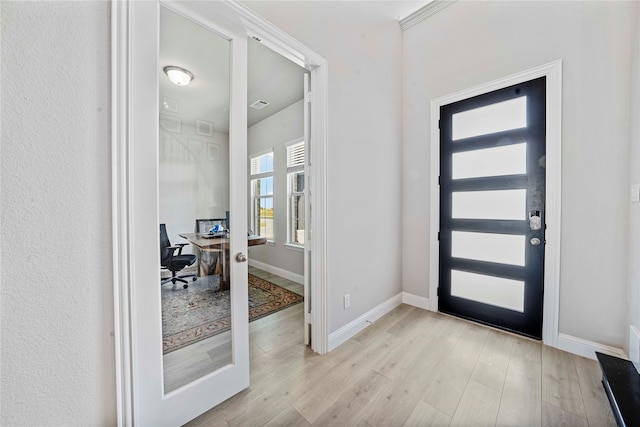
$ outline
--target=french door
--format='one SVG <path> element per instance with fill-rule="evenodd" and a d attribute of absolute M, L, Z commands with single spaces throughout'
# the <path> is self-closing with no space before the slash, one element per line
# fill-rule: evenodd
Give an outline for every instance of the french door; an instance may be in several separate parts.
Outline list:
<path fill-rule="evenodd" d="M 248 316 L 247 251 L 246 219 L 247 215 L 247 117 L 247 45 L 246 32 L 223 18 L 220 2 L 131 1 L 119 7 L 127 8 L 128 50 L 130 64 L 127 93 L 129 132 L 128 163 L 131 173 L 126 194 L 129 208 L 130 292 L 132 412 L 131 424 L 143 426 L 174 426 L 183 424 L 249 386 Z M 200 277 L 174 289 L 168 284 L 161 287 L 158 230 L 159 223 L 165 224 L 172 244 L 187 243 L 179 234 L 193 232 L 196 218 L 223 217 L 229 211 L 230 237 L 230 292 L 228 299 L 230 330 L 215 336 L 217 347 L 187 337 L 179 349 L 168 349 L 163 342 L 166 330 L 183 319 L 168 317 L 164 307 L 165 293 L 172 298 L 185 297 L 199 289 L 222 293 L 214 277 Z M 179 86 L 170 81 L 168 66 L 188 69 L 194 80 L 187 85 Z M 224 349 L 210 357 L 210 352 Z"/>
<path fill-rule="evenodd" d="M 440 107 L 440 204 L 438 309 L 444 312 L 539 339 L 542 335 L 542 322 L 545 234 L 545 101 L 546 77 L 536 79 Z"/>

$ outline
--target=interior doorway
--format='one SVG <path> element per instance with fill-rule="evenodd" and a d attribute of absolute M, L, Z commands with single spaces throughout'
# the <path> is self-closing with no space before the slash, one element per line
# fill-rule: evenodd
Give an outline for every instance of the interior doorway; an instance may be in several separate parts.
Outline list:
<path fill-rule="evenodd" d="M 258 293 L 251 282 L 268 283 L 278 295 L 291 292 L 285 299 L 300 297 L 297 303 L 251 322 L 249 338 L 252 360 L 273 356 L 276 352 L 295 353 L 301 350 L 295 347 L 310 344 L 306 321 L 308 310 L 308 266 L 306 260 L 310 232 L 309 223 L 308 152 L 309 148 L 307 103 L 305 86 L 308 70 L 267 46 L 257 37 L 248 37 L 248 155 L 249 175 L 248 224 L 250 232 L 267 239 L 267 244 L 253 247 L 249 251 L 249 278 L 250 312 L 252 292 Z"/>
<path fill-rule="evenodd" d="M 176 2 L 165 0 L 159 2 L 119 2 L 113 4 L 113 84 L 114 104 L 113 121 L 114 289 L 117 348 L 119 424 L 182 424 L 241 390 L 249 386 L 249 368 L 246 249 L 249 244 L 246 232 L 248 190 L 246 141 L 247 123 L 247 36 L 268 37 L 271 47 L 308 70 L 315 90 L 312 123 L 315 192 L 310 196 L 315 200 L 314 231 L 311 255 L 313 266 L 310 276 L 317 285 L 311 289 L 314 309 L 312 313 L 314 332 L 311 338 L 311 347 L 316 353 L 325 354 L 328 347 L 326 276 L 326 123 L 327 61 L 238 2 Z M 226 221 L 232 230 L 228 239 L 214 244 L 201 242 L 187 231 L 177 230 L 186 239 L 204 248 L 217 249 L 229 260 L 231 283 L 232 362 L 225 365 L 170 391 L 164 382 L 161 307 L 160 270 L 158 228 L 159 211 L 158 188 L 158 163 L 148 159 L 159 159 L 158 80 L 174 70 L 158 64 L 158 38 L 160 21 L 148 17 L 159 17 L 164 6 L 195 24 L 210 31 L 231 45 L 229 60 L 229 151 L 229 217 Z M 214 148 L 200 144 L 183 143 L 178 158 L 190 160 L 189 151 L 205 151 L 207 161 L 214 162 L 223 158 L 222 144 L 218 150 Z M 161 124 L 176 134 L 182 133 L 182 123 L 173 116 Z M 197 135 L 210 137 L 216 123 L 196 123 Z M 204 81 L 201 72 L 187 69 L 187 77 L 191 72 L 194 87 Z M 176 104 L 169 99 L 166 108 L 176 114 Z M 194 227 L 193 218 L 187 228 Z M 173 159 L 175 153 L 165 153 Z"/>

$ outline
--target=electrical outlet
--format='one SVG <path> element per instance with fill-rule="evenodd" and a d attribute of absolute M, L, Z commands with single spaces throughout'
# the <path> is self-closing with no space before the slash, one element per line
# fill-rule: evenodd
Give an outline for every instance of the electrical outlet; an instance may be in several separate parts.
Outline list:
<path fill-rule="evenodd" d="M 350 304 L 350 294 L 346 294 L 345 296 L 344 294 L 344 309 L 345 309 L 349 308 Z"/>

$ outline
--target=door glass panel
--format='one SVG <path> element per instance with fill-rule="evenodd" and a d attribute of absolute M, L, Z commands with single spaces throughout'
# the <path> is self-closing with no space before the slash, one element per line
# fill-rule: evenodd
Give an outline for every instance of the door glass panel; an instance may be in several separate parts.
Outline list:
<path fill-rule="evenodd" d="M 520 312 L 524 312 L 524 282 L 520 281 L 467 272 L 451 270 L 451 295 Z"/>
<path fill-rule="evenodd" d="M 523 128 L 527 127 L 527 96 L 521 97 L 458 113 L 452 115 L 452 139 L 455 140 L 509 130 Z"/>
<path fill-rule="evenodd" d="M 161 7 L 160 20 L 160 49 L 158 66 L 160 119 L 159 162 L 159 221 L 165 228 L 171 248 L 161 246 L 161 291 L 164 389 L 167 393 L 232 363 L 230 275 L 228 261 L 228 243 L 229 179 L 229 95 L 230 46 L 228 41 L 174 12 Z M 193 80 L 185 85 L 172 82 L 165 70 L 169 66 L 185 69 L 193 75 Z M 185 281 L 172 280 L 172 274 Z"/>
<path fill-rule="evenodd" d="M 517 144 L 462 152 L 452 153 L 452 179 L 460 179 L 482 177 L 526 174 L 526 143 Z"/>
<path fill-rule="evenodd" d="M 525 235 L 513 235 L 484 233 L 452 231 L 452 257 L 521 266 L 525 265 Z"/>
<path fill-rule="evenodd" d="M 486 219 L 509 220 L 526 220 L 526 189 L 520 189 L 516 190 L 481 191 L 465 192 L 452 192 L 452 217 L 463 219 Z"/>

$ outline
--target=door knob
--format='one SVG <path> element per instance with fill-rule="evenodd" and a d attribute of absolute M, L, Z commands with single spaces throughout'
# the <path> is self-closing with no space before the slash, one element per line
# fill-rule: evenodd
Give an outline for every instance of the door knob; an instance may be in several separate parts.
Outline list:
<path fill-rule="evenodd" d="M 536 246 L 540 245 L 541 241 L 539 238 L 531 238 L 530 241 L 531 245 Z"/>
<path fill-rule="evenodd" d="M 246 262 L 247 260 L 247 255 L 241 252 L 236 255 L 236 261 L 239 262 Z"/>

